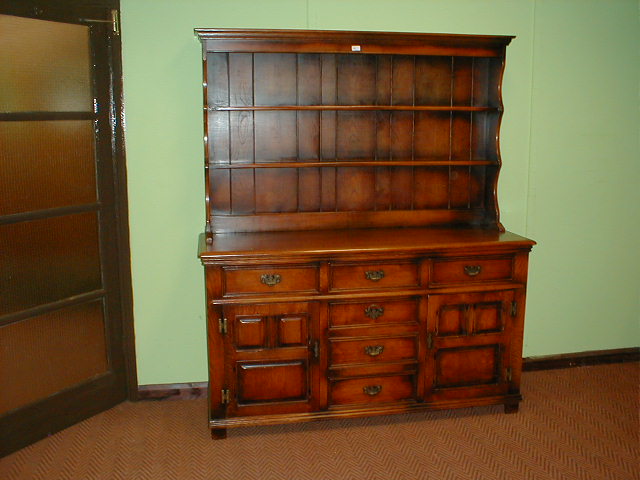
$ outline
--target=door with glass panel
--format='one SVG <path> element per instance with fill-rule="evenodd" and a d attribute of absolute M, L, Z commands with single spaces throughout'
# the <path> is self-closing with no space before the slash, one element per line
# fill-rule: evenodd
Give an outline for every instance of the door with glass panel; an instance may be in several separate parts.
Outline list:
<path fill-rule="evenodd" d="M 127 397 L 127 335 L 130 329 L 130 288 L 124 188 L 118 102 L 113 63 L 119 61 L 118 27 L 110 22 L 115 13 L 109 8 L 81 8 L 73 1 L 74 8 L 48 7 L 25 1 L 9 3 L 0 13 L 0 456 L 118 403 Z"/>

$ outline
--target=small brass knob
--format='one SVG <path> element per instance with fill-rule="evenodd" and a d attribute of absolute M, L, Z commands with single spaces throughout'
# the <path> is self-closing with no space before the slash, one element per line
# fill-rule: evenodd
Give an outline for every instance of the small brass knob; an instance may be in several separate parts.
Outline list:
<path fill-rule="evenodd" d="M 365 308 L 364 312 L 365 316 L 374 320 L 380 317 L 384 314 L 384 308 L 380 306 L 373 304 Z"/>
<path fill-rule="evenodd" d="M 371 385 L 363 387 L 363 392 L 368 395 L 370 396 L 374 396 L 379 394 L 382 390 L 382 385 Z"/>
<path fill-rule="evenodd" d="M 482 269 L 480 265 L 468 265 L 464 266 L 464 272 L 469 276 L 474 276 L 478 275 L 481 271 L 481 269 Z"/>
<path fill-rule="evenodd" d="M 382 270 L 376 270 L 374 271 L 366 271 L 365 274 L 366 279 L 376 282 L 380 280 L 385 277 L 385 272 Z"/>
<path fill-rule="evenodd" d="M 372 357 L 380 355 L 384 350 L 384 346 L 382 345 L 369 345 L 364 348 L 364 353 Z"/>
<path fill-rule="evenodd" d="M 263 274 L 260 278 L 261 283 L 271 287 L 281 282 L 281 275 L 277 274 Z"/>

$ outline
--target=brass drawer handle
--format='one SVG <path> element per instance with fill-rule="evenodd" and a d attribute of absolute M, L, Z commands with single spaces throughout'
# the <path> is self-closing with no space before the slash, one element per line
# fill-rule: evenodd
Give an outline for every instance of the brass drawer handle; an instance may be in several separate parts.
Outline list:
<path fill-rule="evenodd" d="M 260 278 L 261 283 L 271 287 L 281 282 L 281 275 L 277 274 L 262 274 Z"/>
<path fill-rule="evenodd" d="M 374 320 L 380 317 L 384 314 L 384 308 L 380 306 L 373 304 L 365 308 L 364 312 L 365 316 Z"/>
<path fill-rule="evenodd" d="M 464 266 L 464 272 L 469 276 L 473 276 L 471 277 L 478 275 L 481 271 L 482 269 L 480 265 L 468 265 Z"/>
<path fill-rule="evenodd" d="M 370 396 L 374 396 L 379 394 L 382 390 L 382 385 L 371 385 L 363 387 L 363 392 L 368 395 Z"/>
<path fill-rule="evenodd" d="M 384 349 L 384 345 L 369 345 L 364 348 L 364 353 L 372 357 L 377 356 L 383 353 Z"/>
<path fill-rule="evenodd" d="M 383 270 L 376 270 L 374 271 L 365 271 L 365 276 L 368 280 L 373 281 L 378 281 L 384 278 L 385 274 Z"/>

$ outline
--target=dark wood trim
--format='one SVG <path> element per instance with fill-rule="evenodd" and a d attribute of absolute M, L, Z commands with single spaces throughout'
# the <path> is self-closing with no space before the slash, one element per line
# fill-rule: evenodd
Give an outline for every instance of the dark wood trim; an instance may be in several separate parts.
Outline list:
<path fill-rule="evenodd" d="M 114 191 L 114 209 L 116 214 L 115 227 L 117 235 L 116 242 L 121 253 L 117 269 L 119 277 L 122 321 L 122 332 L 128 399 L 132 401 L 137 400 L 138 388 L 133 307 L 132 278 L 131 271 L 127 181 L 125 143 L 125 112 L 123 88 L 122 48 L 120 35 L 110 35 L 109 52 L 111 67 L 111 89 L 110 121 L 113 141 L 112 150 L 114 169 L 113 175 Z M 120 16 L 120 0 L 111 0 L 112 8 L 117 9 Z"/>
<path fill-rule="evenodd" d="M 532 371 L 604 364 L 633 362 L 640 361 L 640 347 L 592 351 L 524 358 L 524 371 Z M 207 396 L 207 382 L 195 382 L 191 383 L 159 384 L 142 385 L 138 387 L 138 400 L 182 400 L 203 398 Z"/>
<path fill-rule="evenodd" d="M 64 21 L 69 21 L 68 15 L 60 14 L 60 9 L 70 9 L 80 7 L 89 7 L 98 9 L 103 8 L 116 9 L 120 9 L 120 0 L 65 0 L 62 2 L 59 0 L 3 0 L 3 10 L 12 15 L 22 16 L 36 18 L 54 19 L 59 17 Z"/>
<path fill-rule="evenodd" d="M 5 326 L 27 318 L 38 316 L 56 310 L 84 303 L 88 303 L 104 297 L 105 293 L 105 289 L 99 289 L 89 292 L 87 292 L 45 304 L 42 304 L 35 307 L 10 313 L 0 316 L 0 326 Z"/>
<path fill-rule="evenodd" d="M 93 378 L 83 384 L 62 391 L 14 411 L 0 417 L 0 458 L 61 430 L 71 425 L 103 411 L 122 401 L 126 400 L 112 385 L 119 380 L 110 373 L 97 378 Z M 72 402 L 83 407 L 70 410 L 67 405 Z M 51 415 L 51 411 L 60 413 L 56 415 Z"/>
<path fill-rule="evenodd" d="M 207 382 L 197 382 L 193 383 L 161 384 L 142 385 L 138 387 L 137 398 L 140 400 L 182 400 L 203 398 L 207 396 Z"/>
<path fill-rule="evenodd" d="M 75 205 L 63 207 L 58 207 L 46 209 L 6 215 L 0 216 L 0 225 L 4 225 L 28 221 L 44 219 L 61 216 L 77 214 L 100 210 L 101 204 L 99 202 L 95 203 L 82 205 Z"/>
<path fill-rule="evenodd" d="M 0 113 L 0 121 L 39 121 L 62 120 L 94 120 L 95 116 L 94 112 L 46 112 L 4 112 Z"/>
<path fill-rule="evenodd" d="M 616 363 L 635 362 L 640 361 L 640 347 L 604 350 L 590 351 L 523 358 L 523 371 L 529 371 L 555 369 L 594 365 Z"/>

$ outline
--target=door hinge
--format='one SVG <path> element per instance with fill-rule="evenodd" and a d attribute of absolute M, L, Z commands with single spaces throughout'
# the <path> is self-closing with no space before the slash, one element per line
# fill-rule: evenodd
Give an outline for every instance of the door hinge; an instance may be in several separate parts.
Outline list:
<path fill-rule="evenodd" d="M 219 327 L 219 332 L 224 335 L 227 334 L 228 328 L 228 323 L 227 318 L 220 318 L 218 319 Z"/>
<path fill-rule="evenodd" d="M 319 357 L 319 350 L 320 348 L 319 341 L 317 340 L 311 342 L 311 345 L 313 357 L 314 359 L 318 359 Z"/>
<path fill-rule="evenodd" d="M 433 333 L 431 332 L 429 332 L 427 336 L 427 345 L 428 349 L 432 349 L 433 345 Z"/>
<path fill-rule="evenodd" d="M 229 389 L 222 389 L 221 392 L 221 403 L 227 405 L 225 404 L 229 404 L 230 398 L 230 396 Z"/>
<path fill-rule="evenodd" d="M 516 301 L 512 301 L 511 304 L 511 308 L 510 313 L 513 317 L 517 316 L 517 303 Z"/>
<path fill-rule="evenodd" d="M 511 367 L 507 367 L 505 371 L 505 375 L 507 382 L 511 382 L 512 380 L 512 369 Z"/>
<path fill-rule="evenodd" d="M 118 9 L 111 9 L 110 13 L 111 19 L 109 20 L 100 19 L 82 18 L 78 19 L 82 22 L 93 23 L 110 23 L 112 26 L 112 30 L 115 35 L 120 35 L 120 15 Z"/>

